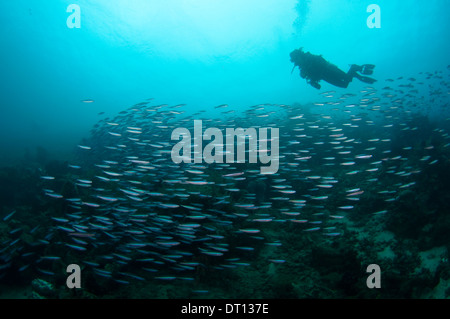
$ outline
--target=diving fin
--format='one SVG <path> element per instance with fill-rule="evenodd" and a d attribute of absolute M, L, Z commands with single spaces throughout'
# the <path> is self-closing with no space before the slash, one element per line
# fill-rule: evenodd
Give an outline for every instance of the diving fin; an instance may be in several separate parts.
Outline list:
<path fill-rule="evenodd" d="M 376 82 L 377 82 L 377 80 L 369 77 L 359 75 L 355 77 L 358 77 L 356 78 L 363 82 L 370 84 L 372 84 Z"/>
<path fill-rule="evenodd" d="M 373 70 L 375 67 L 375 65 L 371 64 L 365 64 L 361 66 L 363 67 L 362 68 L 360 72 L 365 75 L 371 75 L 373 74 Z"/>

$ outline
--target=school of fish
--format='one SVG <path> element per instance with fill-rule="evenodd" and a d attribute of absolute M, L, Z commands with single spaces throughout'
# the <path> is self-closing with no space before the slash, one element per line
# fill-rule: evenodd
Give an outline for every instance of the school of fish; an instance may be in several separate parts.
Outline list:
<path fill-rule="evenodd" d="M 69 163 L 69 172 L 63 176 L 51 176 L 43 172 L 41 178 L 43 194 L 54 207 L 48 220 L 28 230 L 29 236 L 45 227 L 46 236 L 31 244 L 14 235 L 24 230 L 11 230 L 10 237 L 2 241 L 0 277 L 15 267 L 19 273 L 31 268 L 39 276 L 61 276 L 57 269 L 62 264 L 77 263 L 96 280 L 126 285 L 147 280 L 192 282 L 192 292 L 207 293 L 203 286 L 195 286 L 200 267 L 206 271 L 222 271 L 250 265 L 262 246 L 280 247 L 284 243 L 276 236 L 277 232 L 300 232 L 317 240 L 337 240 L 346 233 L 344 225 L 350 214 L 372 214 L 374 218 L 395 213 L 395 201 L 404 189 L 414 190 L 424 168 L 442 161 L 440 154 L 450 147 L 448 108 L 450 89 L 448 70 L 422 73 L 415 78 L 386 79 L 389 85 L 382 88 L 366 87 L 358 93 L 337 94 L 333 91 L 321 93 L 315 103 L 307 105 L 261 104 L 238 111 L 225 104 L 210 108 L 216 113 L 212 116 L 205 112 L 189 113 L 189 106 L 158 104 L 153 98 L 136 104 L 112 118 L 102 118 L 92 130 L 90 138 L 83 140 L 77 147 L 75 159 Z M 178 127 L 192 128 L 194 120 L 203 120 L 203 127 L 230 128 L 266 127 L 279 128 L 279 170 L 274 174 L 260 174 L 259 163 L 173 163 L 170 152 L 176 141 L 171 140 L 172 131 Z M 433 138 L 423 139 L 420 114 L 426 115 L 435 110 L 441 111 L 441 127 L 433 129 Z M 287 263 L 287 256 L 278 256 L 276 250 L 267 263 Z M 6 225 L 17 216 L 14 211 L 1 218 Z"/>

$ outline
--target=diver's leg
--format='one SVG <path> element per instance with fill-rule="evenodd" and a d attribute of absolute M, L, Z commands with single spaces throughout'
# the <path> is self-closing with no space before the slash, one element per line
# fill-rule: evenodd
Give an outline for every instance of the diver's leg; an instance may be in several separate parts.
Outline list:
<path fill-rule="evenodd" d="M 347 88 L 352 79 L 352 76 L 348 76 L 350 75 L 341 70 L 337 67 L 333 65 L 329 65 L 329 66 L 324 74 L 323 73 L 322 79 L 331 84 L 338 87 L 343 88 Z"/>
<path fill-rule="evenodd" d="M 366 72 L 373 69 L 372 65 L 366 65 L 360 66 L 353 63 L 347 73 L 341 70 L 337 67 L 333 65 L 328 68 L 326 73 L 323 76 L 323 80 L 331 84 L 341 88 L 347 88 L 350 82 L 352 82 L 353 78 L 356 78 L 361 81 L 367 83 L 372 84 L 377 81 L 369 77 L 363 76 L 356 72 L 363 72 L 366 68 Z"/>
<path fill-rule="evenodd" d="M 353 66 L 352 64 L 347 74 L 349 78 L 349 82 L 351 82 L 354 77 L 363 82 L 367 83 L 372 84 L 378 80 L 369 77 L 363 76 L 356 72 L 360 72 L 364 74 L 372 74 L 373 72 L 373 68 L 376 66 L 368 64 L 360 66 L 354 64 Z"/>
<path fill-rule="evenodd" d="M 349 82 L 347 78 L 341 78 L 340 80 L 336 80 L 331 83 L 330 81 L 330 83 L 338 87 L 343 88 L 347 88 L 349 84 L 352 81 L 350 80 Z"/>
<path fill-rule="evenodd" d="M 339 78 L 336 78 L 333 84 L 339 87 L 343 88 L 347 88 L 350 82 L 354 79 L 352 78 L 360 76 L 356 73 L 361 71 L 363 67 L 355 64 L 353 64 L 347 73 L 342 72 L 344 71 L 338 70 L 342 73 Z"/>
<path fill-rule="evenodd" d="M 364 67 L 354 64 L 352 64 L 348 72 L 347 71 L 347 76 L 351 78 L 351 79 L 358 73 L 356 72 L 361 72 L 363 68 Z"/>

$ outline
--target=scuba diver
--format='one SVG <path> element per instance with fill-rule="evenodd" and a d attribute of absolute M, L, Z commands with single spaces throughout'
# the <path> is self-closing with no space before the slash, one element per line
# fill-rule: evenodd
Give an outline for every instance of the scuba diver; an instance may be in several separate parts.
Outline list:
<path fill-rule="evenodd" d="M 347 73 L 341 70 L 336 66 L 328 62 L 320 55 L 314 55 L 309 52 L 305 53 L 302 48 L 292 51 L 290 54 L 291 60 L 294 64 L 293 71 L 297 65 L 300 70 L 300 76 L 306 79 L 307 83 L 317 89 L 321 88 L 319 81 L 323 80 L 338 87 L 347 88 L 350 82 L 355 78 L 366 83 L 373 84 L 377 80 L 363 75 L 372 75 L 375 65 L 371 64 L 365 64 L 361 66 L 353 64 Z"/>

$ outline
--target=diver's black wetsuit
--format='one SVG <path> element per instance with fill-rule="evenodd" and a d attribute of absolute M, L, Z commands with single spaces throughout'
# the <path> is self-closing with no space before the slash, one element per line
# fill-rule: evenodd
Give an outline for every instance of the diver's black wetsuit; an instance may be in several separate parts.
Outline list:
<path fill-rule="evenodd" d="M 301 48 L 300 50 L 294 50 L 291 54 L 291 60 L 294 64 L 300 68 L 300 76 L 306 79 L 309 84 L 318 89 L 322 88 L 321 87 L 318 81 L 323 80 L 338 87 L 347 88 L 353 77 L 355 77 L 364 82 L 369 83 L 373 83 L 377 80 L 368 77 L 362 76 L 356 72 L 361 72 L 364 74 L 372 74 L 374 66 L 369 64 L 361 66 L 356 65 L 352 65 L 347 73 L 341 70 L 336 66 L 325 60 L 322 56 L 314 55 L 308 52 L 304 53 Z"/>

